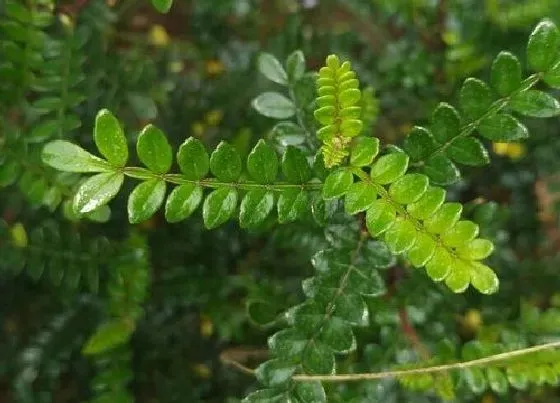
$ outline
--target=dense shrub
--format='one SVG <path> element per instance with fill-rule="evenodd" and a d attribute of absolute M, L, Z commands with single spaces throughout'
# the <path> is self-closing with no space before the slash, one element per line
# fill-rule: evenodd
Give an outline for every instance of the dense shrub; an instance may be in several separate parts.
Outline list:
<path fill-rule="evenodd" d="M 398 0 L 338 1 L 200 0 L 104 1 L 5 0 L 0 3 L 0 324 L 0 401 L 12 402 L 427 402 L 431 401 L 550 402 L 560 400 L 560 253 L 560 135 L 560 29 L 560 5 L 553 1 Z"/>

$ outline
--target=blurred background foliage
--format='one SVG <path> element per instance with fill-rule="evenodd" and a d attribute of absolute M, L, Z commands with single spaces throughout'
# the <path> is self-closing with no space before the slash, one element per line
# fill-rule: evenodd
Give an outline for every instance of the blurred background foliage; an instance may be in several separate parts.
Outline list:
<path fill-rule="evenodd" d="M 75 216 L 67 202 L 80 178 L 53 171 L 41 164 L 37 153 L 48 137 L 66 138 L 91 148 L 92 123 L 99 108 L 108 108 L 125 122 L 131 144 L 142 126 L 151 121 L 165 131 L 175 147 L 191 134 L 211 146 L 226 138 L 245 156 L 259 138 L 272 138 L 271 122 L 250 108 L 251 99 L 272 85 L 257 73 L 256 58 L 260 51 L 270 52 L 283 61 L 296 48 L 305 53 L 309 70 L 319 67 L 329 52 L 351 61 L 363 84 L 374 88 L 381 112 L 373 130 L 383 143 L 400 143 L 413 124 L 426 122 L 438 101 L 456 99 L 459 83 L 468 76 L 487 77 L 491 60 L 503 48 L 523 57 L 527 34 L 538 20 L 546 16 L 560 23 L 560 1 L 547 0 L 175 0 L 169 14 L 158 14 L 147 0 L 0 0 L 0 402 L 238 402 L 257 381 L 219 362 L 221 351 L 255 349 L 256 362 L 271 330 L 252 322 L 246 310 L 246 301 L 267 299 L 281 310 L 302 300 L 300 281 L 311 273 L 310 256 L 329 241 L 323 230 L 301 223 L 281 225 L 261 232 L 242 232 L 234 222 L 213 231 L 205 231 L 198 217 L 179 224 L 166 224 L 160 215 L 141 225 L 129 226 L 122 197 L 107 208 L 84 217 Z M 467 169 L 461 182 L 450 189 L 451 197 L 469 204 L 469 214 L 498 246 L 491 260 L 501 279 L 501 292 L 489 298 L 472 292 L 453 296 L 417 272 L 393 265 L 383 272 L 389 291 L 388 297 L 370 300 L 371 325 L 358 331 L 360 350 L 341 362 L 340 372 L 378 370 L 409 362 L 421 345 L 433 351 L 442 346 L 476 340 L 513 346 L 520 341 L 535 343 L 560 337 L 560 228 L 560 120 L 528 121 L 532 136 L 523 144 L 494 144 L 490 167 Z M 332 401 L 427 402 L 441 399 L 390 379 L 386 381 L 328 386 Z M 504 389 L 497 381 L 482 389 L 463 387 L 459 396 L 464 402 L 560 402 L 556 384 L 543 378 L 540 386 L 521 391 Z M 124 327 L 132 337 L 124 347 L 92 357 L 82 353 L 83 345 L 101 322 Z M 275 133 L 275 140 L 284 145 L 294 140 Z"/>

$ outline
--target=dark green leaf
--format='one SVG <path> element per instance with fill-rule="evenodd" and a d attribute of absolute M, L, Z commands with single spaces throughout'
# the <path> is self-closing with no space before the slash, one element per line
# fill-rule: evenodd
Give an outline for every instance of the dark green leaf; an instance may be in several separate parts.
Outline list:
<path fill-rule="evenodd" d="M 465 81 L 461 89 L 459 97 L 459 101 L 462 111 L 469 120 L 475 120 L 483 116 L 489 109 L 492 103 L 492 98 L 491 93 L 487 85 L 480 80 L 473 78 L 467 78 Z"/>
<path fill-rule="evenodd" d="M 530 35 L 527 47 L 527 58 L 529 66 L 534 70 L 540 72 L 545 72 L 556 62 L 559 56 L 560 48 L 560 32 L 555 24 L 550 19 L 545 19 L 539 23 Z"/>
<path fill-rule="evenodd" d="M 347 213 L 353 215 L 365 210 L 369 209 L 377 197 L 377 194 L 374 186 L 364 181 L 358 181 L 350 186 L 346 194 L 344 207 Z"/>
<path fill-rule="evenodd" d="M 137 145 L 137 153 L 140 160 L 150 171 L 159 174 L 167 173 L 171 167 L 172 161 L 173 160 L 171 147 L 168 142 L 166 137 L 160 129 L 152 125 L 148 125 L 143 129 L 138 138 Z"/>
<path fill-rule="evenodd" d="M 459 179 L 460 175 L 459 171 L 449 158 L 441 154 L 437 154 L 429 158 L 423 170 L 426 175 L 428 175 L 433 182 L 438 184 L 445 185 L 453 184 Z"/>
<path fill-rule="evenodd" d="M 165 181 L 158 179 L 151 179 L 151 180 L 143 182 L 136 186 L 135 188 L 129 196 L 127 208 L 129 221 L 134 224 L 148 220 L 160 207 L 165 197 L 166 185 Z"/>
<path fill-rule="evenodd" d="M 203 144 L 197 139 L 193 137 L 190 137 L 181 145 L 177 154 L 177 161 L 181 171 L 186 178 L 192 180 L 198 180 L 204 178 L 207 174 L 209 170 L 209 157 Z"/>
<path fill-rule="evenodd" d="M 377 155 L 379 151 L 379 141 L 377 138 L 369 137 L 358 137 L 353 141 L 350 152 L 350 164 L 354 166 L 361 167 L 366 166 L 371 164 L 373 160 Z"/>
<path fill-rule="evenodd" d="M 95 144 L 102 155 L 112 164 L 119 167 L 124 167 L 128 159 L 128 147 L 126 138 L 119 122 L 107 109 L 103 109 L 97 114 L 95 122 L 94 135 Z"/>
<path fill-rule="evenodd" d="M 258 58 L 258 66 L 259 70 L 265 77 L 274 82 L 279 84 L 286 85 L 287 83 L 288 77 L 286 72 L 279 61 L 271 54 L 267 53 L 261 53 Z"/>
<path fill-rule="evenodd" d="M 366 326 L 369 322 L 369 313 L 368 309 L 360 295 L 353 293 L 346 293 L 339 296 L 336 301 L 334 316 L 339 317 L 351 324 L 355 326 Z"/>
<path fill-rule="evenodd" d="M 14 183 L 17 179 L 19 175 L 21 170 L 21 166 L 18 162 L 14 160 L 15 161 L 9 161 L 3 164 L 0 164 L 0 187 L 4 186 L 8 186 Z"/>
<path fill-rule="evenodd" d="M 527 128 L 511 115 L 507 114 L 495 114 L 483 119 L 479 126 L 479 131 L 482 136 L 490 140 L 501 142 L 499 141 L 508 142 L 528 138 L 528 132 Z"/>
<path fill-rule="evenodd" d="M 400 152 L 394 152 L 380 157 L 374 164 L 371 169 L 371 177 L 374 182 L 381 184 L 388 184 L 393 182 L 404 174 L 408 167 L 409 158 L 407 154 Z"/>
<path fill-rule="evenodd" d="M 300 50 L 296 50 L 289 55 L 286 61 L 286 68 L 289 80 L 293 82 L 297 81 L 303 77 L 305 70 L 305 58 L 303 52 Z"/>
<path fill-rule="evenodd" d="M 278 221 L 281 223 L 291 222 L 296 220 L 302 216 L 308 208 L 308 198 L 306 193 L 300 189 L 294 188 L 289 188 L 282 191 L 279 196 L 277 208 L 278 212 Z"/>
<path fill-rule="evenodd" d="M 331 199 L 338 198 L 342 196 L 348 192 L 350 188 L 353 183 L 353 174 L 349 170 L 343 169 L 339 169 L 329 175 L 324 182 L 322 194 L 324 199 Z"/>
<path fill-rule="evenodd" d="M 268 339 L 268 345 L 270 350 L 275 356 L 284 357 L 295 357 L 300 355 L 303 351 L 307 343 L 307 339 L 305 335 L 293 328 L 287 328 L 276 333 Z"/>
<path fill-rule="evenodd" d="M 476 394 L 480 394 L 487 389 L 487 381 L 483 371 L 479 368 L 467 368 L 462 371 L 463 379 L 465 379 L 466 383 L 472 392 Z"/>
<path fill-rule="evenodd" d="M 275 140 L 281 145 L 285 147 L 292 145 L 296 145 L 303 144 L 306 140 L 306 134 L 304 130 L 299 126 L 291 122 L 280 122 L 275 125 L 272 130 L 272 135 Z"/>
<path fill-rule="evenodd" d="M 292 393 L 299 403 L 326 403 L 327 401 L 326 395 L 323 387 L 320 382 L 296 382 L 294 389 L 293 388 Z"/>
<path fill-rule="evenodd" d="M 252 393 L 242 400 L 242 403 L 290 403 L 289 397 L 282 390 L 272 389 L 263 389 Z"/>
<path fill-rule="evenodd" d="M 112 199 L 113 199 L 120 189 L 124 179 L 124 175 L 120 173 L 101 173 L 91 177 L 84 182 L 79 188 L 73 199 L 73 207 L 76 212 L 81 214 L 90 212 L 107 203 Z"/>
<path fill-rule="evenodd" d="M 517 112 L 524 115 L 534 117 L 545 118 L 560 115 L 560 103 L 550 95 L 544 92 L 536 90 L 528 90 L 514 95 L 511 100 L 511 108 Z"/>
<path fill-rule="evenodd" d="M 252 105 L 255 110 L 264 116 L 277 119 L 286 119 L 294 116 L 296 109 L 295 105 L 291 100 L 280 94 L 275 92 L 265 92 L 253 100 Z"/>
<path fill-rule="evenodd" d="M 264 140 L 261 139 L 253 149 L 249 155 L 247 161 L 247 168 L 249 173 L 253 179 L 260 183 L 267 184 L 275 181 L 278 171 L 278 158 L 273 148 L 266 144 Z"/>
<path fill-rule="evenodd" d="M 491 84 L 499 95 L 504 97 L 508 96 L 521 86 L 522 74 L 521 66 L 516 56 L 509 52 L 503 51 L 502 50 L 494 60 L 491 69 Z"/>
<path fill-rule="evenodd" d="M 91 154 L 80 147 L 69 142 L 61 140 L 56 140 L 49 143 L 43 148 L 42 155 L 42 161 L 46 164 L 58 170 L 69 172 L 78 172 L 82 173 L 95 172 L 103 172 L 110 171 L 112 168 L 107 162 Z"/>
<path fill-rule="evenodd" d="M 431 133 L 426 129 L 422 127 L 416 126 L 411 131 L 404 140 L 404 149 L 413 161 L 420 161 L 425 159 L 436 149 L 437 145 Z"/>
<path fill-rule="evenodd" d="M 427 176 L 420 174 L 408 174 L 401 177 L 391 184 L 389 190 L 389 194 L 393 200 L 401 204 L 409 204 L 418 200 L 426 191 L 428 187 L 429 181 Z"/>
<path fill-rule="evenodd" d="M 335 361 L 333 352 L 328 346 L 320 342 L 313 340 L 311 340 L 303 352 L 302 361 L 303 370 L 309 374 L 333 374 L 335 371 Z"/>
<path fill-rule="evenodd" d="M 222 141 L 214 151 L 210 158 L 210 170 L 216 177 L 218 179 L 225 182 L 235 182 L 240 176 L 242 169 L 242 164 L 240 156 L 234 147 L 228 143 Z"/>
<path fill-rule="evenodd" d="M 233 214 L 237 205 L 237 201 L 238 197 L 237 192 L 235 189 L 227 187 L 223 187 L 211 192 L 205 200 L 203 204 L 203 218 L 206 228 L 211 229 L 215 228 L 226 222 Z"/>
<path fill-rule="evenodd" d="M 292 146 L 288 146 L 286 151 L 283 156 L 282 163 L 282 171 L 288 182 L 298 184 L 304 183 L 310 180 L 312 175 L 312 172 L 305 156 L 302 151 Z"/>
<path fill-rule="evenodd" d="M 431 132 L 436 141 L 443 144 L 447 142 L 451 139 L 459 135 L 460 129 L 460 118 L 458 113 L 455 108 L 446 103 L 440 103 L 434 112 L 432 117 Z"/>
<path fill-rule="evenodd" d="M 151 0 L 153 5 L 159 12 L 163 13 L 167 13 L 170 9 L 172 5 L 173 1 L 174 0 Z"/>
<path fill-rule="evenodd" d="M 252 299 L 247 302 L 247 311 L 249 319 L 254 323 L 259 326 L 263 326 L 263 327 L 272 325 L 277 319 L 278 315 L 278 310 L 276 306 L 266 301 L 260 300 L 256 300 Z"/>
<path fill-rule="evenodd" d="M 348 353 L 352 351 L 356 348 L 356 341 L 351 326 L 341 319 L 337 317 L 333 317 L 326 321 L 319 336 L 320 340 L 331 348 L 334 352 L 341 353 Z"/>
<path fill-rule="evenodd" d="M 278 386 L 287 382 L 291 377 L 297 368 L 297 366 L 291 361 L 280 359 L 274 359 L 267 361 L 257 367 L 255 371 L 255 375 L 260 382 L 267 386 Z"/>
<path fill-rule="evenodd" d="M 475 166 L 485 165 L 485 164 L 489 163 L 489 158 L 487 150 L 480 141 L 472 137 L 460 137 L 455 139 L 447 149 L 447 155 L 456 162 L 466 165 Z"/>
<path fill-rule="evenodd" d="M 240 226 L 243 228 L 253 228 L 258 226 L 264 222 L 274 207 L 274 196 L 272 192 L 265 189 L 255 189 L 249 191 L 242 200 L 240 208 Z"/>
<path fill-rule="evenodd" d="M 165 209 L 165 217 L 168 222 L 175 223 L 187 219 L 195 210 L 201 202 L 203 194 L 202 188 L 196 184 L 188 183 L 175 187 L 170 194 L 166 202 Z"/>
<path fill-rule="evenodd" d="M 128 341 L 134 330 L 134 324 L 130 321 L 122 319 L 112 319 L 114 320 L 102 324 L 88 340 L 82 350 L 83 354 L 88 355 L 96 355 L 112 349 Z"/>

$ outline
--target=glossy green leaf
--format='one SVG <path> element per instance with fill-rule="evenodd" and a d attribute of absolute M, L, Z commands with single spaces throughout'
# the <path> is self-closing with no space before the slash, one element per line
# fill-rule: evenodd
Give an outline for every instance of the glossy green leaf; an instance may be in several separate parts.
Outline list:
<path fill-rule="evenodd" d="M 461 204 L 456 202 L 449 202 L 443 204 L 435 213 L 427 218 L 424 223 L 425 226 L 428 231 L 434 233 L 441 233 L 455 224 L 459 219 L 463 208 Z"/>
<path fill-rule="evenodd" d="M 270 80 L 274 82 L 279 84 L 286 85 L 287 83 L 288 77 L 286 72 L 279 61 L 271 54 L 267 53 L 261 53 L 258 58 L 258 67 L 260 72 L 266 77 Z"/>
<path fill-rule="evenodd" d="M 89 178 L 83 183 L 82 183 L 74 197 L 73 204 L 74 211 L 83 214 L 94 210 L 107 203 L 114 198 L 120 189 L 124 180 L 124 175 L 120 173 L 114 173 L 100 173 Z"/>
<path fill-rule="evenodd" d="M 421 232 L 416 233 L 416 241 L 412 247 L 412 248 L 407 251 L 407 256 L 411 263 L 416 267 L 421 267 L 425 265 L 433 255 L 435 250 L 436 244 L 432 236 Z"/>
<path fill-rule="evenodd" d="M 483 392 L 487 389 L 487 380 L 485 375 L 482 369 L 474 367 L 476 368 L 467 368 L 462 371 L 463 378 L 468 386 L 470 390 L 477 394 L 481 394 Z"/>
<path fill-rule="evenodd" d="M 261 139 L 252 150 L 247 159 L 247 169 L 252 178 L 259 183 L 266 184 L 274 182 L 278 172 L 278 164 L 279 166 L 278 158 L 274 149 Z"/>
<path fill-rule="evenodd" d="M 277 205 L 278 217 L 278 222 L 283 223 L 294 221 L 300 218 L 308 208 L 308 198 L 306 193 L 300 189 L 294 188 L 289 188 L 281 191 Z"/>
<path fill-rule="evenodd" d="M 270 350 L 274 355 L 282 357 L 298 357 L 303 351 L 307 344 L 307 338 L 304 334 L 293 328 L 287 328 L 276 333 L 268 338 L 268 345 Z"/>
<path fill-rule="evenodd" d="M 264 189 L 252 189 L 244 197 L 241 203 L 239 220 L 241 228 L 253 228 L 258 226 L 264 222 L 274 207 L 274 196 L 272 192 Z"/>
<path fill-rule="evenodd" d="M 131 336 L 134 330 L 134 324 L 130 321 L 122 319 L 114 319 L 101 325 L 89 339 L 85 344 L 82 350 L 83 354 L 88 355 L 95 355 L 103 353 L 127 342 Z"/>
<path fill-rule="evenodd" d="M 190 180 L 198 180 L 204 178 L 208 173 L 210 166 L 209 157 L 204 145 L 197 139 L 193 137 L 189 137 L 180 147 L 177 156 L 177 161 L 181 171 L 186 178 Z"/>
<path fill-rule="evenodd" d="M 409 204 L 419 200 L 428 188 L 429 180 L 427 176 L 420 174 L 408 174 L 401 177 L 391 184 L 389 191 L 390 197 L 395 201 L 401 204 Z"/>
<path fill-rule="evenodd" d="M 295 115 L 296 109 L 295 105 L 291 100 L 280 94 L 275 92 L 266 92 L 263 93 L 253 100 L 252 105 L 255 110 L 264 116 L 277 119 L 287 119 Z"/>
<path fill-rule="evenodd" d="M 311 169 L 305 156 L 302 151 L 292 146 L 288 146 L 286 151 L 283 156 L 282 161 L 282 171 L 288 182 L 298 184 L 304 183 L 310 180 L 312 175 Z"/>
<path fill-rule="evenodd" d="M 453 247 L 461 246 L 474 239 L 478 235 L 479 229 L 478 225 L 471 221 L 464 220 L 458 222 L 453 226 L 447 229 L 441 236 L 442 241 L 447 245 Z"/>
<path fill-rule="evenodd" d="M 152 4 L 159 12 L 163 13 L 167 13 L 170 9 L 173 3 L 173 0 L 151 0 Z"/>
<path fill-rule="evenodd" d="M 301 50 L 296 50 L 289 55 L 286 60 L 286 69 L 289 80 L 293 82 L 300 80 L 303 76 L 305 72 L 305 56 Z"/>
<path fill-rule="evenodd" d="M 459 137 L 452 141 L 447 150 L 447 155 L 456 162 L 464 165 L 477 166 L 484 165 L 489 163 L 489 158 L 487 150 L 481 142 L 475 138 L 471 137 Z"/>
<path fill-rule="evenodd" d="M 273 359 L 265 362 L 257 367 L 255 371 L 255 375 L 260 382 L 267 386 L 277 386 L 286 383 L 294 373 L 297 367 L 294 363 L 288 360 L 280 359 Z"/>
<path fill-rule="evenodd" d="M 333 374 L 335 371 L 335 360 L 334 355 L 330 347 L 325 344 L 315 340 L 311 340 L 308 344 L 303 353 L 302 360 L 302 366 L 304 371 L 309 374 Z"/>
<path fill-rule="evenodd" d="M 503 395 L 508 391 L 509 385 L 506 377 L 502 370 L 494 367 L 490 367 L 486 369 L 488 382 L 491 389 L 498 394 Z"/>
<path fill-rule="evenodd" d="M 20 173 L 22 166 L 16 161 L 9 161 L 0 165 L 0 187 L 8 186 L 14 183 L 17 179 Z"/>
<path fill-rule="evenodd" d="M 422 127 L 416 126 L 410 132 L 404 140 L 404 149 L 413 161 L 418 161 L 426 159 L 436 149 L 437 145 L 431 133 L 426 129 Z"/>
<path fill-rule="evenodd" d="M 462 245 L 457 248 L 457 252 L 459 256 L 467 259 L 474 260 L 480 260 L 485 258 L 489 256 L 493 251 L 494 247 L 491 241 L 484 239 L 475 239 L 471 241 Z"/>
<path fill-rule="evenodd" d="M 457 293 L 461 293 L 465 291 L 468 287 L 470 283 L 471 279 L 471 270 L 468 264 L 458 259 L 454 259 L 452 265 L 454 266 L 449 274 L 445 279 L 446 286 L 450 288 L 453 292 Z"/>
<path fill-rule="evenodd" d="M 347 294 L 342 294 L 337 298 L 334 316 L 341 318 L 353 326 L 367 326 L 369 322 L 369 311 L 363 299 L 360 295 L 352 293 L 345 293 Z M 380 295 L 379 289 L 374 292 Z"/>
<path fill-rule="evenodd" d="M 374 182 L 381 184 L 385 184 L 392 183 L 407 171 L 409 158 L 405 153 L 395 152 L 380 157 L 374 164 L 371 169 L 371 177 Z"/>
<path fill-rule="evenodd" d="M 203 204 L 203 220 L 206 228 L 213 229 L 226 222 L 233 214 L 237 205 L 238 195 L 236 189 L 225 187 L 223 187 L 211 192 L 205 200 Z"/>
<path fill-rule="evenodd" d="M 431 132 L 435 140 L 443 144 L 459 135 L 460 131 L 460 118 L 458 113 L 454 107 L 442 101 L 435 110 L 432 116 Z"/>
<path fill-rule="evenodd" d="M 246 397 L 242 401 L 242 403 L 285 403 L 290 402 L 289 398 L 286 393 L 281 390 L 275 389 L 263 389 L 251 393 Z"/>
<path fill-rule="evenodd" d="M 444 185 L 449 185 L 454 183 L 460 178 L 460 173 L 458 169 L 447 156 L 440 154 L 436 154 L 428 159 L 424 168 L 423 172 L 430 177 L 431 181 L 437 184 Z"/>
<path fill-rule="evenodd" d="M 356 341 L 351 326 L 340 318 L 334 317 L 326 321 L 319 335 L 319 340 L 331 348 L 334 352 L 341 353 L 348 353 L 352 351 L 356 348 Z"/>
<path fill-rule="evenodd" d="M 375 237 L 386 231 L 394 224 L 396 216 L 396 212 L 393 206 L 392 206 L 383 199 L 377 199 L 366 212 L 366 225 L 368 230 L 373 237 Z"/>
<path fill-rule="evenodd" d="M 520 63 L 516 56 L 509 52 L 503 51 L 498 54 L 498 56 L 493 61 L 491 69 L 491 84 L 499 95 L 503 97 L 508 96 L 521 86 L 522 76 L 521 64 Z"/>
<path fill-rule="evenodd" d="M 372 137 L 358 137 L 353 141 L 350 152 L 350 164 L 359 167 L 363 167 L 371 164 L 373 160 L 377 155 L 379 151 L 379 139 Z"/>
<path fill-rule="evenodd" d="M 407 206 L 407 211 L 415 218 L 419 219 L 424 220 L 432 216 L 441 206 L 444 202 L 446 193 L 444 189 L 437 187 L 429 187 L 422 197 L 416 202 Z"/>
<path fill-rule="evenodd" d="M 241 158 L 234 146 L 226 142 L 222 141 L 213 152 L 210 158 L 210 169 L 212 173 L 218 179 L 225 182 L 235 182 L 241 174 L 242 166 Z"/>
<path fill-rule="evenodd" d="M 127 208 L 129 221 L 134 224 L 148 220 L 160 207 L 165 197 L 166 183 L 160 179 L 152 179 L 138 184 L 129 196 Z"/>
<path fill-rule="evenodd" d="M 481 135 L 486 138 L 492 141 L 505 142 L 517 141 L 528 137 L 528 132 L 527 128 L 511 115 L 507 114 L 494 114 L 482 120 L 478 128 Z"/>
<path fill-rule="evenodd" d="M 377 198 L 377 194 L 374 186 L 364 181 L 358 181 L 350 186 L 346 194 L 344 205 L 346 213 L 353 215 L 370 208 L 373 203 Z"/>
<path fill-rule="evenodd" d="M 512 109 L 519 113 L 527 116 L 543 118 L 556 116 L 560 114 L 560 102 L 550 95 L 544 92 L 537 90 L 528 90 L 517 94 L 512 97 L 510 105 Z"/>
<path fill-rule="evenodd" d="M 327 398 L 323 387 L 320 382 L 297 382 L 291 392 L 297 402 L 302 403 L 327 403 Z"/>
<path fill-rule="evenodd" d="M 553 88 L 558 89 L 560 89 L 560 61 L 558 61 L 553 67 L 544 74 L 544 78 L 543 78 L 546 83 Z"/>
<path fill-rule="evenodd" d="M 499 286 L 499 282 L 498 278 L 491 268 L 483 264 L 478 262 L 472 263 L 473 267 L 471 274 L 471 282 L 474 287 L 480 292 L 484 294 L 490 294 L 494 293 L 498 290 Z"/>
<path fill-rule="evenodd" d="M 436 247 L 433 255 L 426 265 L 426 271 L 430 278 L 435 281 L 441 281 L 446 278 L 449 274 L 453 263 L 452 259 L 450 255 L 445 248 L 440 247 Z"/>
<path fill-rule="evenodd" d="M 105 161 L 91 154 L 80 147 L 69 142 L 61 140 L 56 140 L 48 143 L 43 149 L 41 156 L 44 163 L 60 171 L 85 173 L 94 172 L 104 172 L 112 170 L 111 166 Z"/>
<path fill-rule="evenodd" d="M 467 78 L 465 81 L 461 89 L 459 97 L 459 101 L 462 111 L 469 120 L 475 120 L 483 116 L 490 107 L 492 103 L 492 98 L 490 90 L 486 84 L 480 80 L 473 78 Z"/>
<path fill-rule="evenodd" d="M 545 19 L 539 23 L 530 35 L 527 47 L 527 60 L 530 67 L 534 70 L 540 72 L 544 72 L 551 68 L 558 59 L 560 52 L 560 32 L 555 24 L 550 19 Z"/>
<path fill-rule="evenodd" d="M 171 147 L 164 133 L 158 128 L 152 125 L 148 125 L 143 129 L 138 138 L 137 145 L 137 153 L 141 162 L 151 171 L 157 174 L 163 174 L 168 172 L 171 167 L 173 159 Z"/>
<path fill-rule="evenodd" d="M 120 167 L 124 167 L 128 159 L 128 147 L 126 138 L 119 122 L 109 110 L 103 109 L 96 116 L 94 131 L 94 140 L 97 147 L 101 154 L 113 165 Z"/>
<path fill-rule="evenodd" d="M 165 217 L 168 222 L 173 223 L 179 222 L 188 218 L 196 209 L 202 200 L 203 194 L 201 186 L 193 183 L 187 183 L 175 187 L 167 199 L 165 207 Z"/>
<path fill-rule="evenodd" d="M 323 198 L 327 199 L 331 199 L 338 198 L 346 194 L 350 189 L 353 183 L 353 173 L 346 169 L 339 169 L 329 174 L 324 183 L 322 192 Z"/>
<path fill-rule="evenodd" d="M 389 247 L 390 250 L 395 254 L 403 253 L 410 249 L 414 244 L 416 240 L 416 229 L 413 223 L 410 221 L 402 219 L 397 219 L 397 221 L 389 228 L 385 234 L 385 241 Z"/>

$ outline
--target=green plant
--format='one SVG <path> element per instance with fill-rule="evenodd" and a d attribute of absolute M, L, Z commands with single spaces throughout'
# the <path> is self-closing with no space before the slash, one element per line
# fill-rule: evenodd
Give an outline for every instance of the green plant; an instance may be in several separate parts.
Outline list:
<path fill-rule="evenodd" d="M 6 1 L 0 5 L 0 70 L 7 79 L 0 83 L 0 300 L 0 357 L 0 400 L 30 402 L 77 401 L 108 402 L 186 401 L 302 402 L 433 401 L 553 401 L 558 397 L 559 252 L 557 164 L 560 73 L 560 32 L 552 21 L 559 11 L 553 2 L 520 2 L 372 1 L 270 2 L 266 1 L 174 2 L 173 11 L 162 20 L 145 2 Z M 528 25 L 548 14 L 531 33 L 525 51 L 521 39 Z M 156 11 L 168 13 L 173 2 L 152 0 Z"/>

